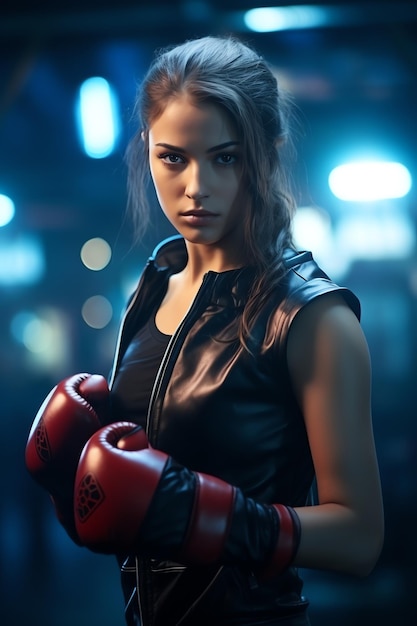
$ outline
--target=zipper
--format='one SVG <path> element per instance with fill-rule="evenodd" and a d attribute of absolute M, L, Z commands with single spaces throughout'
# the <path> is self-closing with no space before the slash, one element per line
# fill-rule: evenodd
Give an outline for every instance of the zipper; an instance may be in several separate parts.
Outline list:
<path fill-rule="evenodd" d="M 209 295 L 213 290 L 218 278 L 218 274 L 213 272 L 209 272 L 204 275 L 202 283 L 197 293 L 188 310 L 170 339 L 164 354 L 156 375 L 150 398 L 146 423 L 146 432 L 151 444 L 155 444 L 155 441 L 151 441 L 151 436 L 150 429 L 152 418 L 155 417 L 157 401 L 161 399 L 169 381 L 167 374 L 169 366 L 173 364 L 175 350 L 177 354 L 188 329 L 194 320 L 193 314 L 198 308 L 204 296 Z M 207 290 L 211 287 L 210 291 Z"/>
<path fill-rule="evenodd" d="M 151 445 L 152 443 L 149 431 L 153 412 L 158 398 L 161 398 L 163 391 L 163 383 L 168 384 L 167 375 L 168 366 L 172 363 L 172 357 L 176 348 L 180 346 L 182 337 L 185 337 L 187 329 L 193 320 L 193 313 L 198 308 L 200 303 L 204 296 L 208 294 L 209 285 L 211 284 L 213 289 L 219 276 L 213 272 L 209 272 L 204 275 L 202 283 L 197 293 L 188 310 L 170 339 L 157 372 L 151 394 L 147 416 L 146 425 L 146 432 Z M 144 626 L 148 623 L 147 616 L 144 616 L 141 601 L 141 592 L 146 595 L 145 580 L 147 573 L 144 569 L 139 577 L 140 564 L 139 560 L 136 556 L 137 600 L 141 622 Z M 128 309 L 123 322 L 123 326 L 127 314 L 131 309 L 137 297 L 135 297 Z M 201 594 L 199 599 L 204 595 L 211 585 Z"/>

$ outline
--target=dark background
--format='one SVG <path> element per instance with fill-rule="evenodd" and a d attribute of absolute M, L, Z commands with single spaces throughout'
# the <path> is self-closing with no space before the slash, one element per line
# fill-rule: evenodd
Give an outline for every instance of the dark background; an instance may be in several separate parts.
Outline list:
<path fill-rule="evenodd" d="M 81 370 L 108 374 L 118 321 L 130 287 L 155 243 L 170 231 L 156 213 L 152 230 L 140 248 L 133 247 L 131 225 L 125 217 L 125 170 L 122 155 L 133 128 L 130 118 L 136 87 L 156 48 L 198 35 L 234 32 L 254 44 L 275 67 L 295 97 L 299 119 L 297 138 L 298 159 L 293 168 L 301 205 L 312 203 L 325 209 L 334 223 L 350 206 L 336 201 L 327 188 L 327 173 L 355 143 L 389 147 L 417 181 L 416 147 L 417 133 L 417 11 L 416 2 L 326 2 L 344 11 L 322 28 L 260 34 L 245 32 L 236 20 L 237 12 L 257 5 L 246 0 L 151 2 L 78 0 L 55 2 L 3 1 L 0 8 L 0 192 L 12 196 L 16 204 L 16 219 L 0 230 L 0 251 L 21 237 L 31 237 L 44 253 L 45 272 L 34 284 L 0 284 L 0 424 L 0 623 L 5 626 L 83 626 L 89 624 L 123 626 L 123 614 L 117 567 L 112 558 L 94 555 L 73 545 L 56 522 L 48 498 L 27 475 L 24 464 L 24 449 L 30 425 L 44 397 L 58 380 Z M 416 427 L 415 397 L 417 264 L 415 247 L 400 258 L 358 259 L 340 277 L 363 301 L 363 322 L 373 361 L 374 425 L 386 507 L 386 542 L 375 572 L 363 580 L 331 573 L 305 572 L 306 594 L 311 600 L 313 625 L 389 624 L 416 625 Z M 94 160 L 84 156 L 76 137 L 73 106 L 79 83 L 93 75 L 105 76 L 117 90 L 123 127 L 116 153 L 106 159 Z M 64 320 L 63 356 L 47 366 L 16 340 L 11 330 L 16 315 L 23 311 L 49 312 Z M 111 323 L 99 331 L 86 325 L 79 312 L 86 297 L 103 293 L 112 304 L 114 313 Z M 90 237 L 102 237 L 112 245 L 111 263 L 101 272 L 90 272 L 80 262 L 80 247 Z M 413 237 L 416 229 L 416 186 L 405 199 L 374 210 L 407 213 Z M 325 268 L 332 275 L 331 254 Z"/>

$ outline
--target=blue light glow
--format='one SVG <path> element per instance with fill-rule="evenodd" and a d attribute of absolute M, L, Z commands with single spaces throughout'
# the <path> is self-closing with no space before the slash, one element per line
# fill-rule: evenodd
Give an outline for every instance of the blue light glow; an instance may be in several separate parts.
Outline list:
<path fill-rule="evenodd" d="M 2 237 L 0 240 L 0 285 L 34 284 L 41 280 L 45 272 L 45 255 L 41 243 L 36 237 L 31 236 L 20 235 L 12 238 Z"/>
<path fill-rule="evenodd" d="M 246 11 L 244 15 L 244 22 L 247 28 L 255 32 L 269 32 L 296 29 L 312 28 L 322 26 L 327 23 L 327 18 L 325 8 L 304 5 L 284 7 L 274 7 L 256 8 Z"/>
<path fill-rule="evenodd" d="M 15 207 L 13 202 L 11 198 L 3 194 L 0 194 L 0 227 L 4 226 L 11 222 L 14 216 L 15 212 Z"/>
<path fill-rule="evenodd" d="M 412 185 L 412 179 L 409 171 L 402 163 L 381 161 L 359 161 L 341 165 L 332 170 L 329 176 L 328 183 L 333 194 L 341 200 L 352 201 L 373 202 L 379 200 L 401 198 L 408 194 Z"/>
<path fill-rule="evenodd" d="M 335 237 L 337 250 L 345 250 L 352 261 L 356 259 L 376 260 L 409 258 L 415 248 L 416 240 L 413 224 L 410 217 L 400 212 L 389 214 L 374 214 L 347 215 L 341 220 L 336 229 Z"/>
<path fill-rule="evenodd" d="M 43 307 L 36 310 L 18 310 L 10 322 L 10 331 L 14 340 L 26 349 L 26 364 L 38 373 L 42 370 L 53 372 L 55 376 L 60 372 L 67 371 L 70 363 L 72 343 L 70 338 L 71 334 L 67 316 L 64 312 L 52 307 Z"/>
<path fill-rule="evenodd" d="M 78 118 L 79 130 L 84 151 L 90 158 L 103 158 L 109 156 L 114 150 L 118 135 L 119 129 L 118 108 L 115 94 L 108 81 L 101 77 L 93 77 L 86 80 L 80 88 L 78 108 Z"/>

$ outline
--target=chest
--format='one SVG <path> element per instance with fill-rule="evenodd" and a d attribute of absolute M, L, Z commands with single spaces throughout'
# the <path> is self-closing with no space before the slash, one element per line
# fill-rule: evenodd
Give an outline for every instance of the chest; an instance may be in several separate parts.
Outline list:
<path fill-rule="evenodd" d="M 159 331 L 167 335 L 173 335 L 179 325 L 186 315 L 195 297 L 200 286 L 199 282 L 191 285 L 187 285 L 178 278 L 176 274 L 170 277 L 167 291 L 164 298 L 155 315 L 155 322 Z"/>
<path fill-rule="evenodd" d="M 277 476 L 295 476 L 287 470 L 301 456 L 308 459 L 308 444 L 303 421 L 293 396 L 283 367 L 272 361 L 269 354 L 250 355 L 236 340 L 236 319 L 227 320 L 227 314 L 213 309 L 205 312 L 189 332 L 165 380 L 162 384 L 151 408 L 148 426 L 152 445 L 167 452 L 187 467 L 218 476 L 244 489 L 246 493 L 273 499 L 278 496 L 277 489 L 286 489 L 290 483 L 277 480 Z"/>

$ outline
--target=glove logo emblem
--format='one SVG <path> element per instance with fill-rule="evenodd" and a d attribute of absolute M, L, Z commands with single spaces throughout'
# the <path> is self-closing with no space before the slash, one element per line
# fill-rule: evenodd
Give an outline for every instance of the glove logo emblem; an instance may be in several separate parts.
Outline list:
<path fill-rule="evenodd" d="M 81 523 L 85 522 L 90 516 L 105 499 L 103 490 L 92 473 L 87 473 L 82 479 L 78 487 L 76 499 L 75 508 L 78 518 Z"/>
<path fill-rule="evenodd" d="M 37 453 L 43 463 L 49 463 L 51 459 L 51 454 L 49 442 L 43 418 L 41 418 L 36 429 L 35 438 L 35 445 Z"/>

